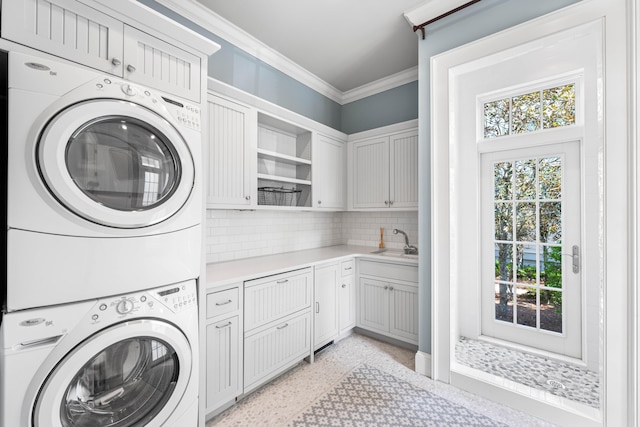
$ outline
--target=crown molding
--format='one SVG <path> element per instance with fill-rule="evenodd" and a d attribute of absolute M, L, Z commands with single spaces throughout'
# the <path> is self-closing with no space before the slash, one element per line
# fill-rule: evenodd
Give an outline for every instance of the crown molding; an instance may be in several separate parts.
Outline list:
<path fill-rule="evenodd" d="M 341 91 L 307 70 L 217 14 L 195 0 L 155 0 L 155 1 L 230 43 L 324 96 L 342 105 L 400 86 L 418 79 L 418 67 L 414 67 L 345 92 Z"/>
<path fill-rule="evenodd" d="M 418 66 L 416 66 L 405 70 L 353 89 L 343 93 L 343 98 L 342 105 L 346 104 L 398 87 L 418 80 Z"/>

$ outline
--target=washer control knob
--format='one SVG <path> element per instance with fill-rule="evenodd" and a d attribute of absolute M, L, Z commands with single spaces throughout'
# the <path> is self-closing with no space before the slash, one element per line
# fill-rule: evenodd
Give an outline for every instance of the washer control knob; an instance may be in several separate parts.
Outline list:
<path fill-rule="evenodd" d="M 135 89 L 132 85 L 128 84 L 124 84 L 122 87 L 122 91 L 127 95 L 129 96 L 133 96 L 137 93 Z"/>
<path fill-rule="evenodd" d="M 116 305 L 116 309 L 119 314 L 125 314 L 129 313 L 133 310 L 134 306 L 134 303 L 130 300 L 126 299 L 123 299 Z"/>

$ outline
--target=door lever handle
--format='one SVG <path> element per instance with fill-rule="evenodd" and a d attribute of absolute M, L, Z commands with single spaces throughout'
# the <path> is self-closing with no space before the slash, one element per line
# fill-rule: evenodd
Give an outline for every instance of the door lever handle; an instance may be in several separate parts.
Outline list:
<path fill-rule="evenodd" d="M 579 273 L 580 271 L 580 251 L 579 246 L 573 244 L 572 249 L 572 269 L 573 273 Z"/>

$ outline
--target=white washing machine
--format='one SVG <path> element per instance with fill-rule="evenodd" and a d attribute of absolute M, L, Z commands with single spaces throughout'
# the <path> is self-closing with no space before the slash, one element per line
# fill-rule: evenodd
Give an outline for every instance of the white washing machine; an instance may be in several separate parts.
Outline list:
<path fill-rule="evenodd" d="M 159 427 L 190 427 L 198 424 L 198 334 L 197 297 L 195 280 L 146 291 L 76 303 L 21 311 L 5 314 L 0 329 L 1 355 L 0 362 L 0 425 L 8 427 L 126 427 L 138 426 Z"/>
<path fill-rule="evenodd" d="M 8 72 L 9 124 L 8 153 L 7 270 L 6 312 L 84 300 L 145 289 L 199 277 L 201 256 L 202 180 L 201 153 L 200 106 L 171 96 L 46 55 L 9 52 Z"/>

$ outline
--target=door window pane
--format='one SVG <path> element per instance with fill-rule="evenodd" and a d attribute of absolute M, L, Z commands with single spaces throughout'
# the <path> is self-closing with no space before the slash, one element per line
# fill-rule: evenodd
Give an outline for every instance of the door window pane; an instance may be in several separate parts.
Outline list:
<path fill-rule="evenodd" d="M 122 211 L 137 211 L 151 209 L 161 204 L 170 197 L 177 188 L 181 177 L 181 165 L 172 143 L 159 131 L 145 122 L 129 117 L 105 117 L 89 122 L 71 136 L 66 149 L 65 158 L 68 171 L 73 180 L 83 193 L 96 202 L 109 208 Z"/>
<path fill-rule="evenodd" d="M 575 123 L 575 85 L 571 84 L 543 90 L 543 128 L 546 129 L 560 127 L 570 125 Z"/>
<path fill-rule="evenodd" d="M 486 103 L 484 106 L 484 138 L 492 138 L 510 134 L 509 133 L 510 111 L 510 99 L 509 98 Z"/>
<path fill-rule="evenodd" d="M 494 188 L 493 214 L 494 218 L 495 320 L 507 322 L 530 328 L 544 329 L 551 332 L 562 332 L 562 202 L 562 158 L 555 157 L 515 159 L 509 162 L 494 162 L 493 180 Z M 509 171 L 515 171 L 511 180 Z M 515 189 L 510 191 L 511 181 Z"/>
<path fill-rule="evenodd" d="M 512 122 L 511 133 L 515 134 L 533 132 L 540 129 L 541 108 L 540 91 L 534 92 L 518 96 L 512 98 Z"/>

